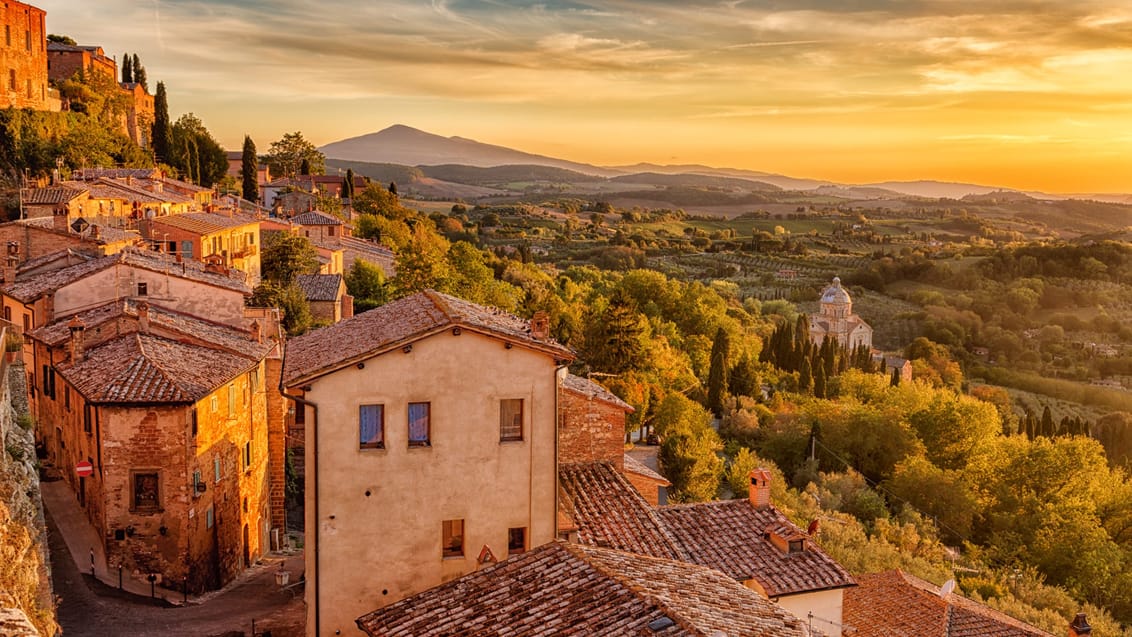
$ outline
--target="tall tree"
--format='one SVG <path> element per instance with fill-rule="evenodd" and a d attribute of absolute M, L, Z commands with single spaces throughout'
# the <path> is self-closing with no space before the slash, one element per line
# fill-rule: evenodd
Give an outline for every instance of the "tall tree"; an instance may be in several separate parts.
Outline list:
<path fill-rule="evenodd" d="M 728 385 L 728 374 L 730 370 L 730 338 L 727 332 L 723 327 L 718 327 L 711 351 L 709 372 L 707 384 L 707 406 L 717 418 L 722 416 L 723 399 Z"/>
<path fill-rule="evenodd" d="M 343 182 L 342 197 L 353 200 L 354 195 L 354 184 L 355 176 L 353 170 L 348 168 Z"/>
<path fill-rule="evenodd" d="M 585 340 L 585 359 L 595 371 L 618 374 L 642 367 L 645 362 L 647 348 L 645 340 L 646 326 L 645 318 L 640 314 L 632 298 L 619 288 L 610 298 L 606 309 L 599 314 L 590 317 L 590 324 Z"/>
<path fill-rule="evenodd" d="M 124 53 L 122 58 L 121 77 L 121 83 L 131 83 L 134 81 L 133 66 L 132 59 L 128 53 Z"/>
<path fill-rule="evenodd" d="M 391 181 L 388 188 L 389 192 L 393 195 L 396 196 L 398 195 L 398 191 L 396 183 L 393 181 Z"/>
<path fill-rule="evenodd" d="M 133 77 L 133 81 L 141 85 L 148 94 L 148 88 L 147 75 L 144 66 L 142 66 L 138 55 L 135 53 L 132 57 Z"/>
<path fill-rule="evenodd" d="M 242 152 L 242 195 L 245 200 L 254 202 L 258 202 L 258 185 L 257 181 L 258 173 L 258 159 L 254 142 L 248 135 L 245 135 Z"/>
<path fill-rule="evenodd" d="M 165 86 L 163 82 L 158 82 L 156 92 L 154 106 L 154 118 L 152 136 L 152 145 L 157 161 L 169 163 L 170 159 L 170 145 L 172 133 L 169 117 L 167 97 Z"/>
<path fill-rule="evenodd" d="M 210 187 L 222 178 L 228 170 L 227 156 L 224 150 L 194 114 L 188 113 L 179 118 L 172 128 L 170 156 L 167 162 L 180 171 L 183 177 L 204 187 Z"/>
<path fill-rule="evenodd" d="M 292 283 L 297 275 L 317 272 L 319 266 L 317 250 L 307 238 L 285 232 L 271 233 L 264 241 L 264 248 L 261 259 L 262 278 L 283 287 Z"/>
<path fill-rule="evenodd" d="M 307 174 L 323 174 L 325 170 L 325 156 L 311 143 L 304 138 L 301 132 L 297 131 L 292 133 L 287 133 L 279 140 L 272 143 L 268 151 L 267 160 L 273 171 L 286 177 L 294 177 L 304 165 L 305 159 Z"/>

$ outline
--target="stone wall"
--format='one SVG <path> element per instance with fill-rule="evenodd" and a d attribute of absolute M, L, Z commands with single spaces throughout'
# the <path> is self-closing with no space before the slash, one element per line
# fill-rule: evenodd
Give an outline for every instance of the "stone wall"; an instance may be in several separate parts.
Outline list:
<path fill-rule="evenodd" d="M 13 405 L 17 406 L 21 414 L 27 414 L 27 390 L 23 365 L 18 363 L 10 366 L 6 365 L 7 381 L 0 403 L 0 440 L 4 442 L 0 455 L 0 562 L 5 565 L 0 571 L 0 589 L 6 593 L 0 601 L 0 632 L 6 635 L 55 635 L 56 627 L 52 598 L 45 522 L 39 491 L 39 483 L 31 422 L 27 417 L 19 418 Z M 35 630 L 26 630 L 29 623 Z"/>
<path fill-rule="evenodd" d="M 602 461 L 610 462 L 618 471 L 622 471 L 624 460 L 624 437 L 626 414 L 623 408 L 579 393 L 563 387 L 559 393 L 559 412 L 560 424 L 558 434 L 559 462 L 563 464 Z"/>
<path fill-rule="evenodd" d="M 0 72 L 0 108 L 12 107 L 44 110 L 48 109 L 48 68 L 46 47 L 45 12 L 33 6 L 10 0 L 4 6 L 0 16 Z"/>

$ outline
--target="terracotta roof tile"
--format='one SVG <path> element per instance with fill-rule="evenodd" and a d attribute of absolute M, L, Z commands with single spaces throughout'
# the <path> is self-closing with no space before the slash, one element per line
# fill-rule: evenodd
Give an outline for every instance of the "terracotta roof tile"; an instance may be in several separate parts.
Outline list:
<path fill-rule="evenodd" d="M 752 637 L 792 637 L 806 634 L 801 621 L 752 591 L 714 571 L 684 563 L 562 543 L 551 543 L 469 574 L 358 618 L 358 626 L 370 635 L 388 637 L 426 637 L 444 635 L 505 635 L 509 637 L 617 635 L 706 636 L 719 633 Z M 654 629 L 649 623 L 665 621 Z"/>
<path fill-rule="evenodd" d="M 343 279 L 342 274 L 310 274 L 306 275 L 298 275 L 295 282 L 303 291 L 308 301 L 315 302 L 333 302 L 338 301 Z"/>
<path fill-rule="evenodd" d="M 73 364 L 69 362 L 56 366 L 57 371 L 90 402 L 117 404 L 191 403 L 197 401 L 242 373 L 249 371 L 259 361 L 219 350 L 175 341 L 148 334 L 135 333 L 117 338 L 89 350 L 85 359 Z"/>
<path fill-rule="evenodd" d="M 222 274 L 206 271 L 204 264 L 189 260 L 178 262 L 169 256 L 151 251 L 128 248 L 117 253 L 57 270 L 17 278 L 16 282 L 2 288 L 5 293 L 23 302 L 30 302 L 46 293 L 51 292 L 99 271 L 121 264 L 193 280 L 210 285 L 250 294 L 250 289 L 241 279 Z"/>
<path fill-rule="evenodd" d="M 574 520 L 579 532 L 578 539 L 582 544 L 677 560 L 690 561 L 668 532 L 652 507 L 642 498 L 637 490 L 609 462 L 590 463 L 564 464 L 559 467 L 559 483 L 564 495 L 560 502 L 566 514 Z"/>
<path fill-rule="evenodd" d="M 738 580 L 754 579 L 771 597 L 828 589 L 854 586 L 854 580 L 848 572 L 815 544 L 807 541 L 805 551 L 788 553 L 773 545 L 766 535 L 769 530 L 778 528 L 790 534 L 802 534 L 801 530 L 788 521 L 783 514 L 773 507 L 758 509 L 747 499 L 732 500 L 661 507 L 656 510 L 678 545 L 694 563 L 716 569 Z"/>
<path fill-rule="evenodd" d="M 939 587 L 898 570 L 894 570 L 857 577 L 858 587 L 847 590 L 844 596 L 844 621 L 857 629 L 858 637 L 880 637 L 898 634 L 910 637 L 1053 637 L 1049 633 L 955 593 L 941 597 Z"/>
<path fill-rule="evenodd" d="M 182 341 L 187 340 L 208 343 L 219 349 L 258 360 L 269 354 L 276 346 L 269 338 L 259 342 L 252 338 L 249 331 L 164 308 L 150 302 L 148 316 L 151 331 L 160 334 L 167 333 Z M 95 330 L 124 318 L 129 319 L 135 327 L 118 329 L 112 336 L 136 331 L 137 303 L 133 298 L 109 302 L 73 315 L 84 323 L 89 344 Z M 69 341 L 70 331 L 66 320 L 62 317 L 53 323 L 29 332 L 30 337 L 52 347 L 57 347 Z"/>
<path fill-rule="evenodd" d="M 611 404 L 631 413 L 635 411 L 633 407 L 618 397 L 601 385 L 589 379 L 571 374 L 567 374 L 562 383 L 563 388 L 591 399 L 598 400 Z"/>
<path fill-rule="evenodd" d="M 230 216 L 221 214 L 199 212 L 168 215 L 157 217 L 151 220 L 152 224 L 166 226 L 200 234 L 209 234 L 236 227 L 257 223 L 257 219 L 234 215 Z"/>
<path fill-rule="evenodd" d="M 330 225 L 339 226 L 343 225 L 343 221 L 332 215 L 327 214 L 320 211 L 309 211 L 294 216 L 291 219 L 295 224 L 307 226 L 324 225 Z"/>
<path fill-rule="evenodd" d="M 80 237 L 84 240 L 92 243 L 101 245 L 125 241 L 136 241 L 141 239 L 140 234 L 134 230 L 129 230 L 98 224 L 91 224 L 90 228 L 97 228 L 99 235 L 96 239 L 89 228 L 80 234 L 75 233 L 69 229 L 61 232 Z M 24 223 L 28 225 L 53 231 L 54 225 L 54 219 L 47 217 L 40 217 L 32 219 L 24 220 L 15 223 Z"/>
<path fill-rule="evenodd" d="M 549 353 L 557 358 L 573 360 L 573 352 L 551 339 L 541 340 L 530 336 L 529 322 L 504 311 L 479 305 L 438 292 L 428 290 L 389 303 L 289 341 L 286 353 L 283 375 L 284 382 L 290 385 L 333 371 L 358 359 L 398 346 L 449 326 L 458 326 L 512 340 L 518 344 Z"/>
<path fill-rule="evenodd" d="M 53 186 L 44 188 L 26 188 L 21 191 L 23 203 L 33 205 L 44 205 L 66 203 L 88 192 L 86 188 L 62 186 Z"/>

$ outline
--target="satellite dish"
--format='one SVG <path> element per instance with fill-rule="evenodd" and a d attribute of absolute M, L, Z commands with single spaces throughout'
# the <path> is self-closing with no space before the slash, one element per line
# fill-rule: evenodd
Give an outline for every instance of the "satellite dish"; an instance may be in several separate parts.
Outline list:
<path fill-rule="evenodd" d="M 956 581 L 953 579 L 949 579 L 942 586 L 939 594 L 941 598 L 944 598 L 953 592 L 956 586 Z"/>

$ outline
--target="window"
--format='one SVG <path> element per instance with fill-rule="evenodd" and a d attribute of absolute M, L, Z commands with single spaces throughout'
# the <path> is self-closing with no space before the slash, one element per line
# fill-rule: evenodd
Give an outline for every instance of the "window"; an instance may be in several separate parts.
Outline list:
<path fill-rule="evenodd" d="M 31 315 L 26 313 L 22 314 L 23 327 L 26 332 L 31 330 Z"/>
<path fill-rule="evenodd" d="M 360 448 L 384 448 L 384 405 L 377 404 L 373 405 L 359 405 L 359 428 Z"/>
<path fill-rule="evenodd" d="M 212 414 L 218 412 L 219 407 L 218 396 L 213 395 L 210 400 L 210 408 Z"/>
<path fill-rule="evenodd" d="M 245 443 L 243 458 L 244 462 L 244 468 L 247 469 L 251 467 L 252 459 L 252 444 L 250 440 Z"/>
<path fill-rule="evenodd" d="M 228 385 L 228 413 L 229 417 L 233 417 L 235 414 L 235 410 L 237 394 L 237 389 L 234 382 Z"/>
<path fill-rule="evenodd" d="M 500 401 L 500 441 L 519 441 L 523 440 L 523 399 L 504 399 Z"/>
<path fill-rule="evenodd" d="M 306 407 L 299 403 L 295 403 L 294 422 L 295 425 L 305 425 L 305 411 Z"/>
<path fill-rule="evenodd" d="M 11 25 L 5 25 L 5 34 L 6 46 L 11 46 Z"/>
<path fill-rule="evenodd" d="M 26 79 L 26 95 L 27 99 L 31 99 L 33 97 L 32 90 L 32 83 L 31 79 Z"/>
<path fill-rule="evenodd" d="M 132 472 L 132 478 L 133 486 L 132 509 L 139 510 L 156 510 L 160 508 L 159 485 L 159 474 L 155 472 Z"/>
<path fill-rule="evenodd" d="M 13 69 L 9 69 L 9 91 L 16 91 L 16 71 Z"/>
<path fill-rule="evenodd" d="M 214 467 L 214 482 L 219 483 L 221 480 L 222 469 L 221 464 L 221 459 L 219 455 L 215 455 L 214 458 L 213 469 Z"/>
<path fill-rule="evenodd" d="M 201 470 L 194 470 L 192 477 L 192 487 L 194 495 L 198 491 L 198 486 L 202 481 Z"/>
<path fill-rule="evenodd" d="M 42 367 L 43 376 L 42 377 L 42 391 L 45 396 L 55 399 L 55 385 L 54 370 L 49 365 L 45 364 Z"/>
<path fill-rule="evenodd" d="M 31 39 L 31 30 L 25 30 L 26 50 L 31 51 L 32 50 Z"/>
<path fill-rule="evenodd" d="M 445 520 L 443 523 L 443 547 L 442 556 L 445 558 L 460 557 L 464 557 L 464 522 L 461 518 L 457 520 Z"/>
<path fill-rule="evenodd" d="M 800 539 L 796 540 L 790 540 L 788 543 L 788 551 L 790 554 L 799 553 L 804 551 L 804 540 Z"/>
<path fill-rule="evenodd" d="M 510 528 L 508 532 L 508 554 L 514 554 L 526 552 L 526 527 L 519 527 L 515 528 Z"/>
<path fill-rule="evenodd" d="M 195 407 L 190 411 L 190 422 L 191 436 L 196 437 L 198 433 L 199 428 L 198 413 Z"/>
<path fill-rule="evenodd" d="M 4 307 L 3 312 L 3 316 L 4 320 L 9 321 L 11 321 L 11 308 L 9 307 Z"/>
<path fill-rule="evenodd" d="M 212 528 L 214 524 L 214 510 L 211 504 L 206 510 L 206 528 Z"/>
<path fill-rule="evenodd" d="M 92 421 L 93 419 L 92 414 L 94 407 L 89 404 L 84 404 L 83 424 L 84 432 L 88 434 L 92 433 Z"/>
<path fill-rule="evenodd" d="M 145 282 L 138 282 L 137 285 L 137 296 L 147 296 L 148 292 L 148 284 Z"/>
<path fill-rule="evenodd" d="M 409 446 L 430 446 L 430 403 L 409 403 L 408 410 Z"/>

